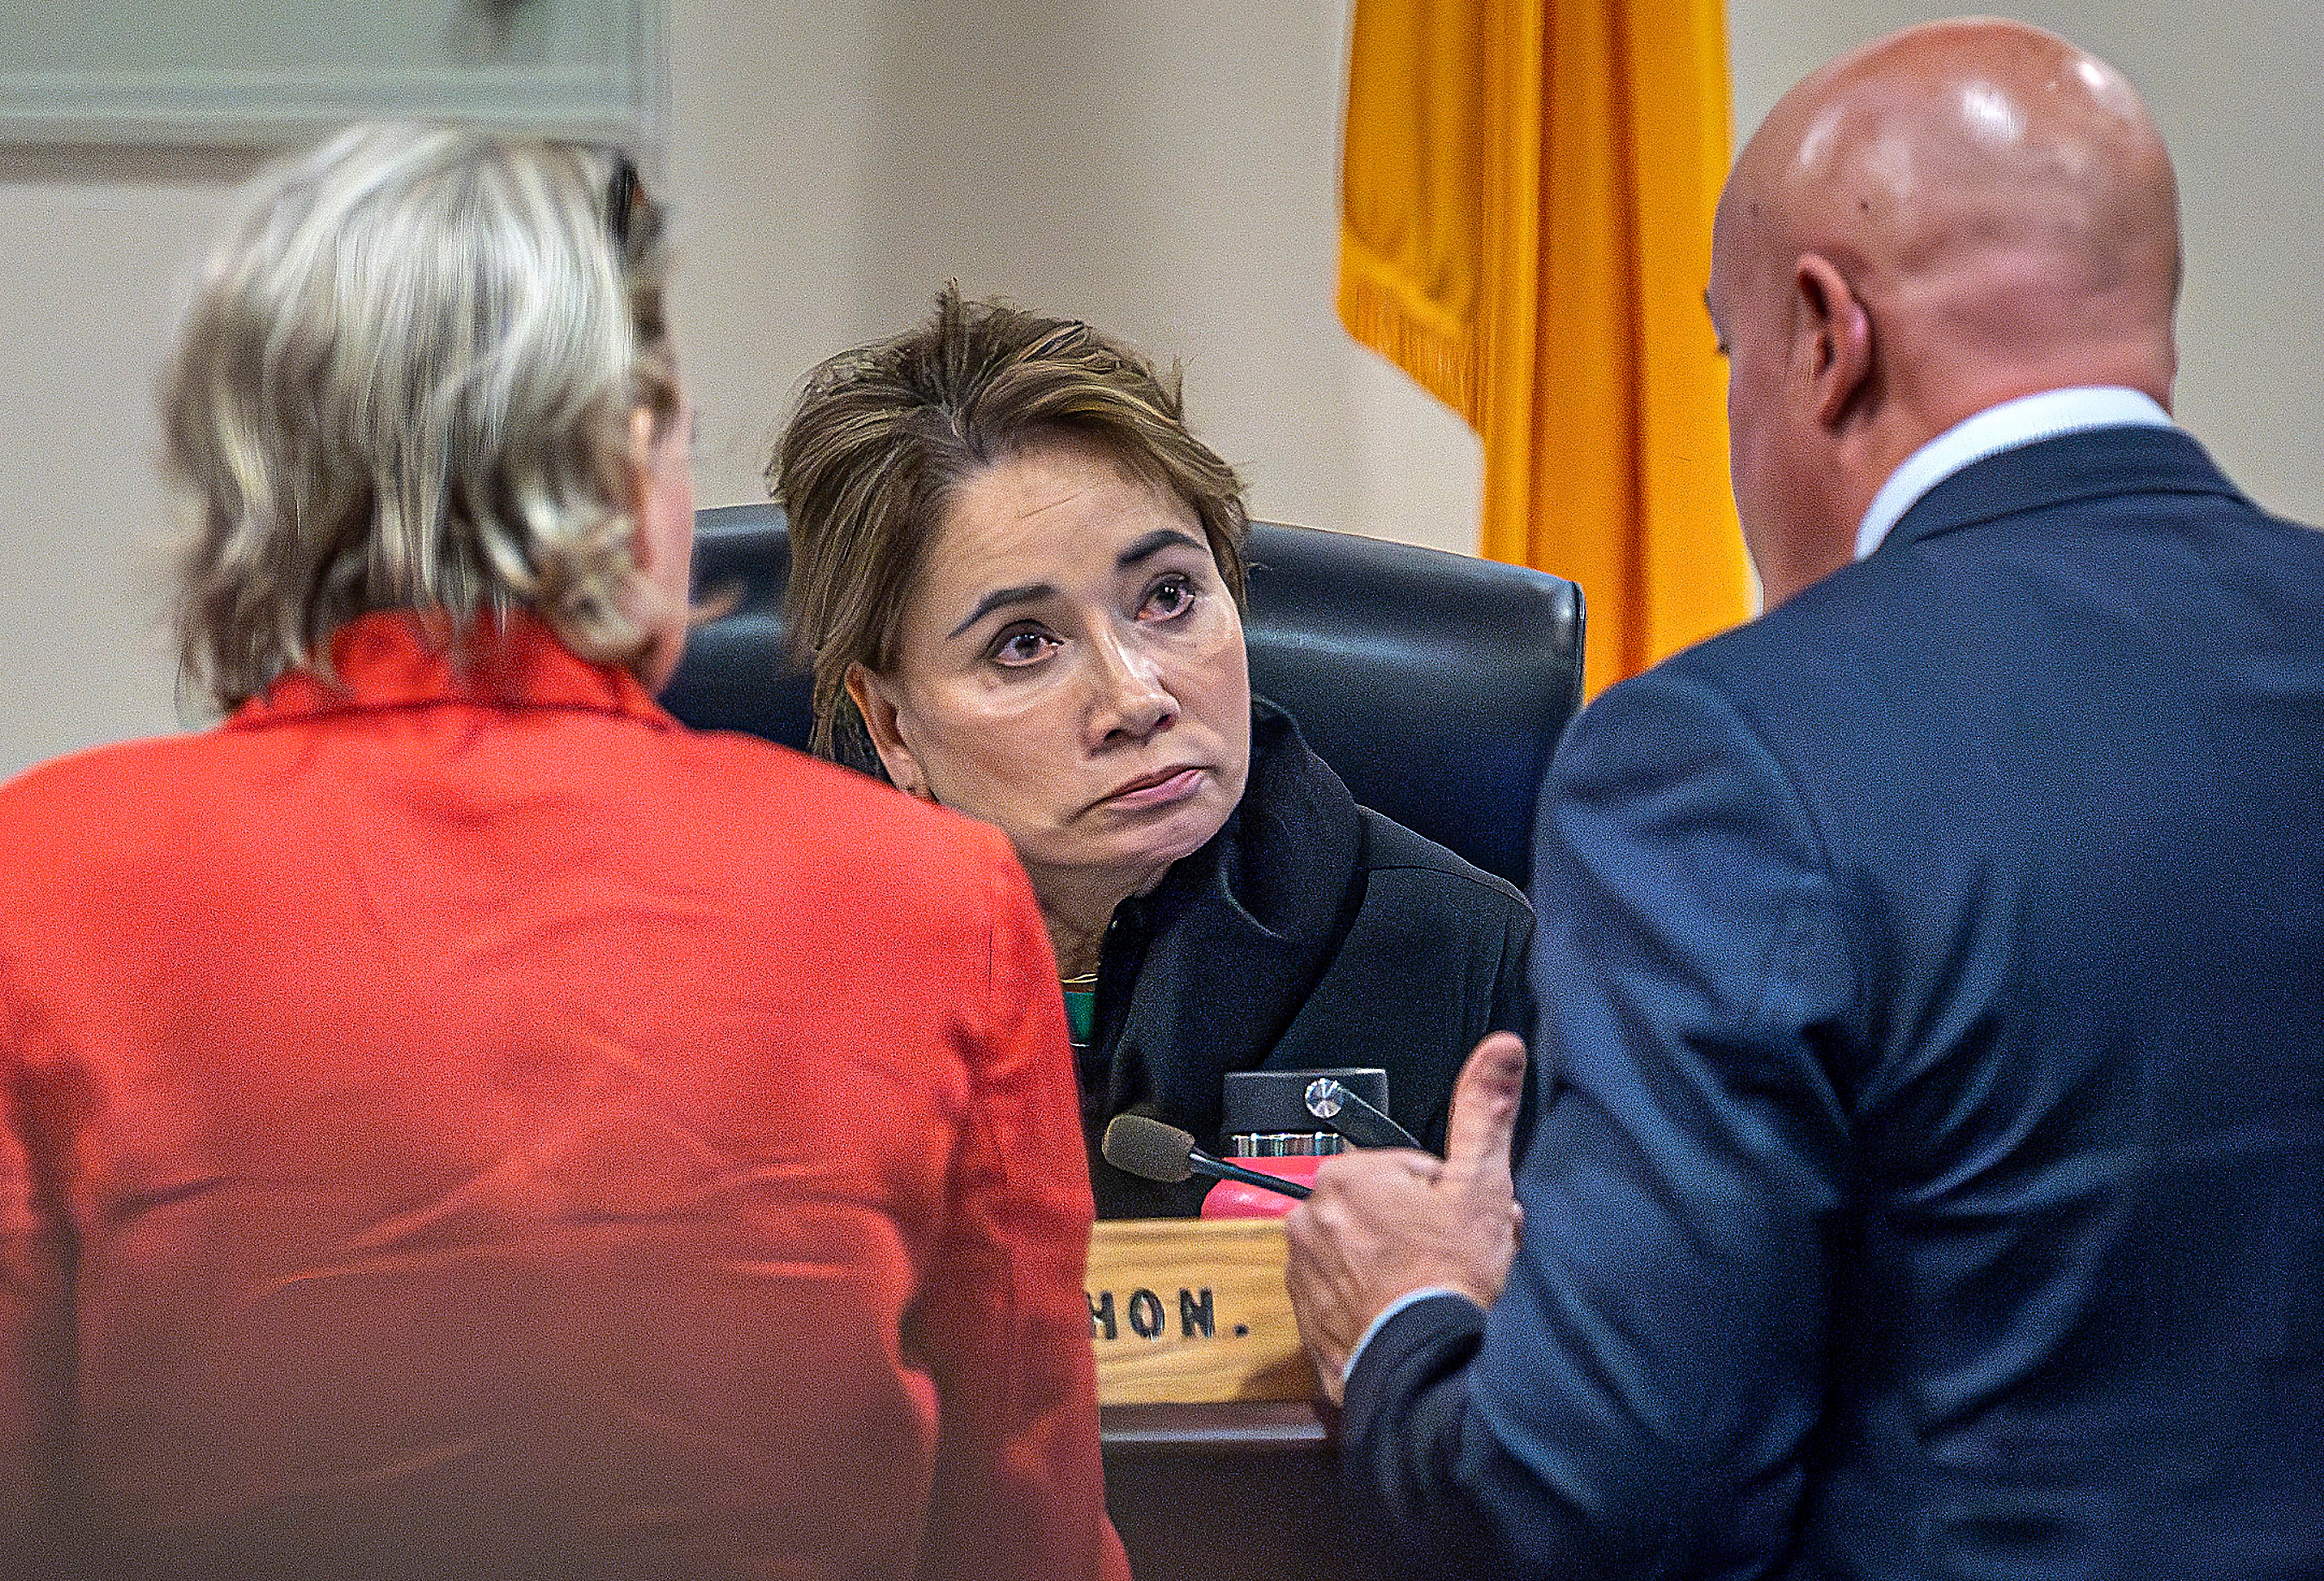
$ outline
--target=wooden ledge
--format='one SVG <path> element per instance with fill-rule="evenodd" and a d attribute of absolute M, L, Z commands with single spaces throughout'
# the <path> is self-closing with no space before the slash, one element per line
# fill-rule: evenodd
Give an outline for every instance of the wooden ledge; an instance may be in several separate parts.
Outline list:
<path fill-rule="evenodd" d="M 1208 1454 L 1222 1451 L 1263 1454 L 1311 1452 L 1323 1447 L 1331 1434 L 1323 1413 L 1330 1408 L 1308 1401 L 1251 1401 L 1193 1404 L 1107 1405 L 1101 1408 L 1101 1442 L 1108 1455 L 1160 1456 Z"/>

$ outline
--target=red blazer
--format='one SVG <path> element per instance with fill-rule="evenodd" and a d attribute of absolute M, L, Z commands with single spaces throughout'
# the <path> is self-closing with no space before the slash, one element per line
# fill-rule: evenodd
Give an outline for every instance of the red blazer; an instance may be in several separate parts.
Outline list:
<path fill-rule="evenodd" d="M 106 748 L 33 771 L 0 794 L 0 1575 L 25 1574 L 40 1532 L 108 1576 L 1087 1578 L 1127 1574 L 1103 1508 L 1083 1271 L 1091 1212 L 1055 968 L 1027 883 L 997 834 L 798 754 L 679 727 L 625 674 L 583 663 L 527 623 L 461 677 L 404 616 L 371 615 L 339 634 L 341 692 L 295 676 L 209 734 Z"/>

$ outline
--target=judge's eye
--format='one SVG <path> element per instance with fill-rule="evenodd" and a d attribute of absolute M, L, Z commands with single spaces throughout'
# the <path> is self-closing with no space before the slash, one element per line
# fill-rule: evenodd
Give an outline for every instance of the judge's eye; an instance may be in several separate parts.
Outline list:
<path fill-rule="evenodd" d="M 1173 574 L 1160 578 L 1148 593 L 1140 611 L 1141 616 L 1162 620 L 1171 619 L 1182 615 L 1196 602 L 1198 595 L 1191 579 L 1182 575 Z"/>
<path fill-rule="evenodd" d="M 996 640 L 991 655 L 994 661 L 1008 667 L 1022 667 L 1036 663 L 1046 658 L 1057 645 L 1056 639 L 1038 628 L 1019 627 L 1004 633 Z"/>

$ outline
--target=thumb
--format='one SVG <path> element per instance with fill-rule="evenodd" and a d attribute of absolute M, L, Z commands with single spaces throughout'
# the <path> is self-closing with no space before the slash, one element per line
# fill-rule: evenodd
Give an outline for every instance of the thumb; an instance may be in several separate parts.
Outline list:
<path fill-rule="evenodd" d="M 1465 1061 L 1457 1078 L 1450 1107 L 1445 1167 L 1439 1182 L 1449 1190 L 1505 1197 L 1512 1194 L 1510 1149 L 1525 1085 L 1526 1053 L 1523 1041 L 1513 1033 L 1495 1032 L 1483 1039 Z"/>

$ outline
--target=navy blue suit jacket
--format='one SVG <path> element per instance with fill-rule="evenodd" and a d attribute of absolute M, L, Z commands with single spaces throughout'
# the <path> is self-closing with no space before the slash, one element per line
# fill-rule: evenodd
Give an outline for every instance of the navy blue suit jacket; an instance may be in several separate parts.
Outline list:
<path fill-rule="evenodd" d="M 2263 514 L 2178 430 L 2114 429 L 2055 439 L 1987 458 L 1936 486 L 1876 552 L 1758 620 L 1608 691 L 1578 722 L 1554 764 L 1536 855 L 1538 1054 L 1558 1089 L 1518 1173 L 1526 1233 L 1508 1285 L 1489 1316 L 1454 1297 L 1421 1301 L 1382 1327 L 1350 1381 L 1345 1469 L 1408 1549 L 1497 1576 L 2228 1577 L 2324 1576 L 2324 535 Z"/>

